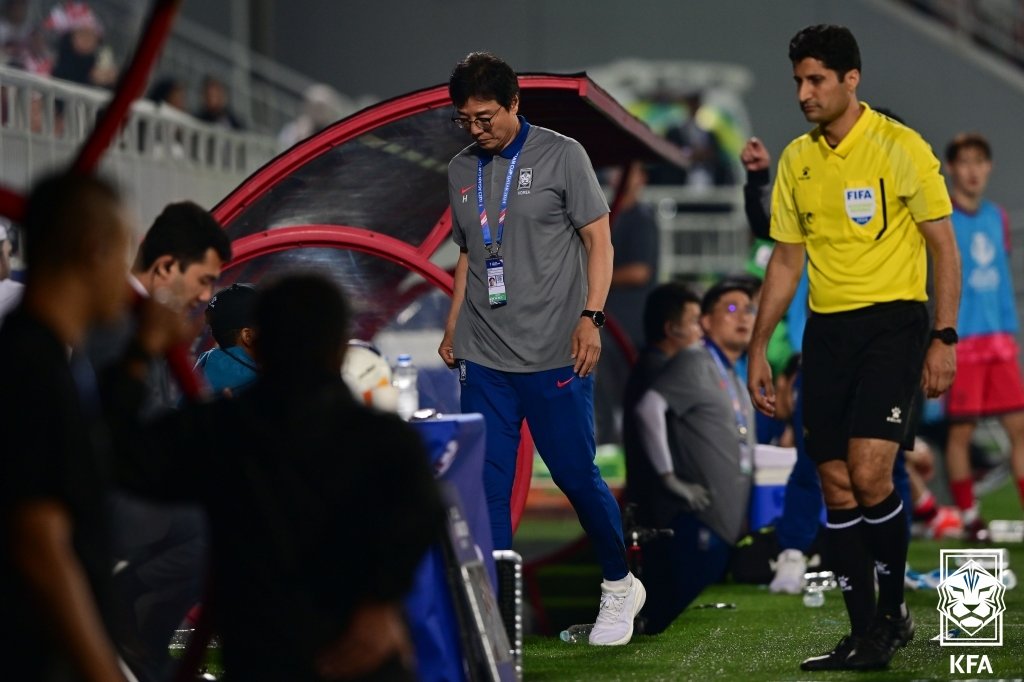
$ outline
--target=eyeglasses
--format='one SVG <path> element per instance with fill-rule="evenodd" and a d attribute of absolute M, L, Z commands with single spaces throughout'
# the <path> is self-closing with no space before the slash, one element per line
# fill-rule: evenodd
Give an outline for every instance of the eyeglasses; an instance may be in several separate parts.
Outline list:
<path fill-rule="evenodd" d="M 459 128 L 463 130 L 470 131 L 474 124 L 478 125 L 483 132 L 489 132 L 493 124 L 493 118 L 498 114 L 499 110 L 490 115 L 476 118 L 456 117 L 452 117 L 451 121 Z"/>
<path fill-rule="evenodd" d="M 756 315 L 758 311 L 757 306 L 752 305 L 742 306 L 735 304 L 729 304 L 725 306 L 724 312 L 731 315 L 740 314 Z"/>

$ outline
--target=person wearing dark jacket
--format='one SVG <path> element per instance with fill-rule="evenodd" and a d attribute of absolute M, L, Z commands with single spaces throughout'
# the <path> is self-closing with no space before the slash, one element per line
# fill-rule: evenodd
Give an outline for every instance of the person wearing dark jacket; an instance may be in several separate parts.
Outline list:
<path fill-rule="evenodd" d="M 255 352 L 264 372 L 250 389 L 235 399 L 190 406 L 141 427 L 122 422 L 117 431 L 122 453 L 146 448 L 148 469 L 128 483 L 141 493 L 160 496 L 171 501 L 198 501 L 206 510 L 211 528 L 213 617 L 221 636 L 227 675 L 234 680 L 414 679 L 402 656 L 410 648 L 398 602 L 411 586 L 413 573 L 428 546 L 439 537 L 445 515 L 419 434 L 395 416 L 359 405 L 339 375 L 348 336 L 349 306 L 333 283 L 316 276 L 296 274 L 261 291 L 255 307 Z"/>
<path fill-rule="evenodd" d="M 112 484 L 108 444 L 96 375 L 81 355 L 68 352 L 80 346 L 91 328 L 120 314 L 128 302 L 126 253 L 132 230 L 116 188 L 100 179 L 81 176 L 51 176 L 39 182 L 29 197 L 24 226 L 28 278 L 20 305 L 6 317 L 0 330 L 0 412 L 5 418 L 0 456 L 0 657 L 3 679 L 53 682 L 76 681 L 112 682 L 123 679 L 109 634 L 111 555 L 104 497 Z M 141 398 L 127 406 L 137 410 Z"/>

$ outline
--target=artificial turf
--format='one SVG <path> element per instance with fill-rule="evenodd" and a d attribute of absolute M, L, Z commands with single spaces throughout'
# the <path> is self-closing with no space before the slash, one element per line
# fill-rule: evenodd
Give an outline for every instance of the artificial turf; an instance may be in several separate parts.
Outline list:
<path fill-rule="evenodd" d="M 558 680 L 588 682 L 622 680 L 669 681 L 694 680 L 899 680 L 1024 678 L 1024 586 L 1005 592 L 1004 641 L 1003 647 L 942 647 L 930 639 L 938 635 L 937 593 L 933 590 L 907 592 L 907 601 L 917 624 L 916 638 L 895 656 L 888 671 L 809 673 L 798 670 L 801 659 L 829 650 L 849 629 L 840 593 L 828 591 L 823 608 L 805 608 L 800 596 L 770 594 L 766 587 L 725 583 L 709 587 L 694 603 L 734 602 L 736 609 L 687 609 L 667 631 L 655 636 L 637 636 L 628 646 L 608 648 L 563 643 L 557 636 L 527 636 L 524 649 L 524 678 L 529 681 Z M 562 629 L 569 621 L 592 622 L 597 605 L 598 567 L 588 564 L 570 564 L 546 568 L 539 582 L 552 630 Z M 1012 479 L 982 499 L 986 518 L 1021 519 L 1021 508 Z M 915 569 L 925 572 L 940 566 L 939 550 L 971 546 L 958 541 L 913 541 L 908 560 Z M 987 654 L 994 674 L 950 674 L 950 655 Z M 1011 555 L 1010 567 L 1024 577 L 1024 544 L 1005 544 Z M 529 527 L 523 529 L 526 535 L 546 533 Z"/>

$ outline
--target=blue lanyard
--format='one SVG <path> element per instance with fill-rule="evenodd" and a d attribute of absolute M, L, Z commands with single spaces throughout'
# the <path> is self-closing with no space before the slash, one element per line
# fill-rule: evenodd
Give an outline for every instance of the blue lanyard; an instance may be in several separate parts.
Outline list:
<path fill-rule="evenodd" d="M 502 243 L 503 231 L 506 217 L 509 193 L 514 171 L 520 152 L 516 152 L 510 162 L 501 199 L 497 233 L 496 248 L 492 240 L 484 201 L 483 186 L 483 174 L 484 162 L 482 158 L 478 158 L 477 189 L 478 206 L 483 237 L 485 247 L 491 256 L 495 256 Z"/>
<path fill-rule="evenodd" d="M 716 349 L 711 348 L 705 340 L 704 344 L 706 349 L 713 359 L 724 383 L 733 407 L 738 431 L 744 442 L 749 430 L 747 416 L 743 410 L 739 395 L 734 382 L 723 362 Z"/>

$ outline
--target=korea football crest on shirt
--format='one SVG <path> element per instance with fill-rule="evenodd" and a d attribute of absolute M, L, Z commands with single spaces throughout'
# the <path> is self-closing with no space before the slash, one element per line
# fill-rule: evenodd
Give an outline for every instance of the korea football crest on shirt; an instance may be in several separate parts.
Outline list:
<path fill-rule="evenodd" d="M 533 172 L 533 168 L 521 168 L 519 171 L 519 175 L 517 187 L 517 194 L 522 195 L 529 194 L 532 187 Z"/>
<path fill-rule="evenodd" d="M 859 188 L 845 188 L 844 193 L 844 200 L 846 212 L 849 218 L 858 225 L 863 226 L 870 222 L 875 215 L 876 205 L 875 189 L 871 187 L 861 187 Z"/>

